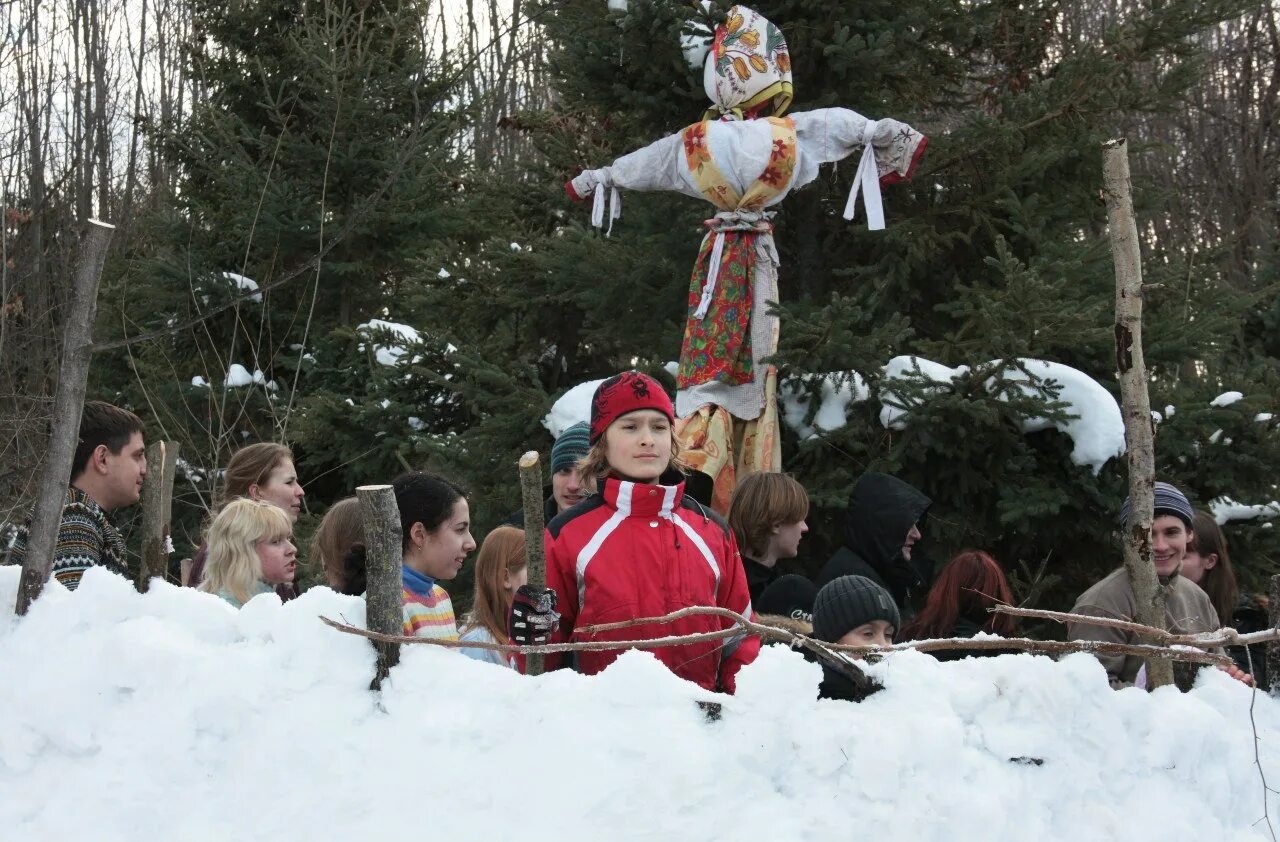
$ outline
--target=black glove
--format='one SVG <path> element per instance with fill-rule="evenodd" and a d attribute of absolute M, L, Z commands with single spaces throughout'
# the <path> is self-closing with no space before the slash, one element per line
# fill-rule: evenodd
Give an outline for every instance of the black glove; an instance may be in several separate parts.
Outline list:
<path fill-rule="evenodd" d="M 558 629 L 560 614 L 554 610 L 557 602 L 556 594 L 552 589 L 523 585 L 516 592 L 513 601 L 508 630 L 512 642 L 519 645 L 538 645 L 546 643 L 550 635 Z"/>

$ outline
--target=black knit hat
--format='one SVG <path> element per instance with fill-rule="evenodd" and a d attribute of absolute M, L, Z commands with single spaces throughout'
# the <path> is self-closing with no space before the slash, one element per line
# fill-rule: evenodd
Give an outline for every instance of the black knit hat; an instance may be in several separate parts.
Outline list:
<path fill-rule="evenodd" d="M 870 579 L 862 576 L 846 575 L 833 580 L 819 590 L 813 606 L 813 625 L 814 637 L 819 640 L 833 643 L 855 628 L 875 620 L 883 620 L 891 624 L 895 630 L 899 629 L 901 621 L 898 608 L 888 591 Z"/>
<path fill-rule="evenodd" d="M 780 577 L 765 589 L 753 606 L 757 614 L 777 615 L 807 622 L 811 622 L 817 590 L 814 584 L 806 577 L 794 574 L 788 574 Z"/>

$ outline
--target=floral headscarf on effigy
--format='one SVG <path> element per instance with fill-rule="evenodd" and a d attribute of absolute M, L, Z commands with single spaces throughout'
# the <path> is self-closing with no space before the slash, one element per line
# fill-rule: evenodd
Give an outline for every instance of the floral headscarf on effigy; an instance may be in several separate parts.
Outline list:
<path fill-rule="evenodd" d="M 739 5 L 731 8 L 724 22 L 717 26 L 712 46 L 704 66 L 704 88 L 713 105 L 705 114 L 706 119 L 741 119 L 758 116 L 782 116 L 790 106 L 793 96 L 790 58 L 784 35 L 778 27 L 755 10 Z"/>

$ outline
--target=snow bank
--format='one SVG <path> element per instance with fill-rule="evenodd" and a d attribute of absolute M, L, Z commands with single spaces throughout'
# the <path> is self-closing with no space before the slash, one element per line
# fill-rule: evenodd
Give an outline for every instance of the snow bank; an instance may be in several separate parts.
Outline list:
<path fill-rule="evenodd" d="M 367 334 L 372 333 L 388 332 L 398 340 L 399 344 L 385 345 L 374 344 L 375 358 L 380 365 L 389 366 L 396 366 L 409 354 L 408 346 L 421 344 L 423 339 L 419 332 L 414 328 L 405 324 L 376 319 L 357 325 L 357 330 Z M 447 342 L 444 346 L 444 354 L 454 353 L 458 348 Z M 415 363 L 422 359 L 416 355 L 407 361 Z M 451 375 L 445 375 L 445 379 L 449 379 Z"/>
<path fill-rule="evenodd" d="M 254 280 L 239 274 L 231 272 L 222 272 L 224 278 L 230 281 L 242 292 L 251 292 L 249 299 L 260 304 L 263 299 L 259 291 L 259 284 Z"/>
<path fill-rule="evenodd" d="M 1044 417 L 1022 419 L 1022 430 L 1029 433 L 1055 427 L 1073 439 L 1072 463 L 1090 468 L 1096 475 L 1107 461 L 1125 453 L 1123 418 L 1117 401 L 1106 388 L 1083 372 L 1060 363 L 1028 358 L 1017 361 L 1027 370 L 1008 368 L 1003 376 L 1007 388 L 1016 388 L 1027 394 L 1043 396 L 1042 381 L 1053 380 L 1060 388 L 1058 399 L 1066 404 L 1066 412 L 1074 417 L 1057 424 Z M 801 375 L 779 383 L 779 399 L 782 419 L 802 440 L 841 428 L 847 423 L 849 406 L 871 397 L 866 381 L 857 371 L 820 374 L 819 406 L 810 425 L 805 419 L 810 408 L 810 393 L 804 384 L 814 375 Z M 883 366 L 880 421 L 887 429 L 906 429 L 911 409 L 921 401 L 904 396 L 895 388 L 894 381 L 926 382 L 926 395 L 939 393 L 970 371 L 968 366 L 949 367 L 917 356 L 897 356 Z M 591 396 L 601 380 L 592 380 L 573 387 L 554 403 L 542 424 L 555 436 L 574 423 L 589 420 Z M 1173 417 L 1176 408 L 1167 405 L 1164 418 Z M 1158 424 L 1162 419 L 1155 411 L 1151 415 Z M 667 367 L 673 374 L 677 363 L 669 363 Z M 987 388 L 992 388 L 997 380 L 990 378 Z"/>
<path fill-rule="evenodd" d="M 1228 391 L 1213 399 L 1209 405 L 1212 407 L 1226 407 L 1244 399 L 1244 394 L 1238 391 Z"/>
<path fill-rule="evenodd" d="M 694 70 L 702 69 L 713 42 L 713 35 L 701 21 L 688 21 L 681 34 L 681 49 L 687 65 Z M 704 12 L 709 12 L 711 8 L 711 0 L 701 0 L 699 5 Z"/>
<path fill-rule="evenodd" d="M 1280 515 L 1280 501 L 1273 501 L 1269 503 L 1252 505 L 1240 503 L 1227 497 L 1221 497 L 1212 501 L 1209 506 L 1215 520 L 1221 526 L 1231 521 L 1240 520 L 1269 519 Z"/>
<path fill-rule="evenodd" d="M 379 364 L 386 366 L 395 366 L 408 353 L 405 346 L 420 343 L 421 337 L 417 330 L 407 325 L 376 319 L 357 325 L 357 331 L 370 332 L 387 331 L 400 340 L 404 344 L 385 346 L 375 345 L 375 358 Z"/>
<path fill-rule="evenodd" d="M 1247 688 L 1210 670 L 1190 694 L 1109 690 L 1101 667 L 1087 655 L 1055 661 L 1023 655 L 942 664 L 917 653 L 896 654 L 874 668 L 888 688 L 860 705 L 814 699 L 820 671 L 791 651 L 771 646 L 743 672 L 719 722 L 709 722 L 694 702 L 713 695 L 676 678 L 646 653 L 630 653 L 596 678 L 559 671 L 535 680 L 440 649 L 409 646 L 380 698 L 367 690 L 374 657 L 366 641 L 323 627 L 317 614 L 363 622 L 363 602 L 319 588 L 282 607 L 274 595 L 260 596 L 238 612 L 211 596 L 159 583 L 144 597 L 119 578 L 91 569 L 74 595 L 55 585 L 20 622 L 10 615 L 19 571 L 0 567 L 0 729 L 0 823 L 9 838 L 39 840 L 331 840 L 429 836 L 458 841 L 844 839 L 982 842 L 992 839 L 1257 840 L 1265 837 Z M 1280 775 L 1280 708 L 1259 696 L 1255 712 L 1263 769 Z"/>
<path fill-rule="evenodd" d="M 1009 368 L 1002 373 L 1006 388 L 1016 388 L 1028 395 L 1045 396 L 1040 384 L 1050 379 L 1060 386 L 1058 400 L 1067 404 L 1066 411 L 1075 417 L 1056 424 L 1043 416 L 1022 419 L 1022 430 L 1027 433 L 1056 428 L 1070 437 L 1074 445 L 1071 457 L 1074 464 L 1090 467 L 1096 475 L 1108 460 L 1125 453 L 1123 418 L 1117 401 L 1103 386 L 1081 371 L 1059 363 L 1035 359 L 1020 359 L 1021 368 Z M 863 379 L 857 372 L 827 374 L 822 377 L 821 403 L 811 426 L 805 423 L 809 402 L 807 392 L 798 381 L 784 382 L 779 389 L 783 419 L 802 439 L 844 426 L 851 403 L 868 399 L 869 392 Z M 888 429 L 906 429 L 911 409 L 918 404 L 895 390 L 894 381 L 913 381 L 937 385 L 926 387 L 925 395 L 937 394 L 970 371 L 968 366 L 949 367 L 917 356 L 898 356 L 883 367 L 884 382 L 881 391 L 881 423 Z M 993 377 L 986 382 L 991 390 L 998 381 Z M 999 399 L 1008 400 L 1008 393 L 1001 393 Z M 1159 414 L 1153 412 L 1153 419 L 1160 422 Z M 1167 407 L 1170 416 L 1174 408 Z"/>
<path fill-rule="evenodd" d="M 224 382 L 226 388 L 238 388 L 256 384 L 261 385 L 271 391 L 276 391 L 278 387 L 274 380 L 268 380 L 261 370 L 255 369 L 251 375 L 242 364 L 234 363 L 229 366 Z M 192 386 L 198 385 L 193 378 Z"/>
<path fill-rule="evenodd" d="M 580 422 L 589 422 L 592 396 L 603 379 L 598 379 L 581 383 L 573 387 L 558 399 L 543 420 L 543 426 L 557 439 L 566 428 Z"/>
<path fill-rule="evenodd" d="M 1075 417 L 1057 424 L 1044 417 L 1022 419 L 1023 432 L 1033 432 L 1055 427 L 1073 440 L 1072 463 L 1089 467 L 1096 476 L 1109 459 L 1123 455 L 1126 450 L 1122 411 L 1112 394 L 1086 374 L 1063 364 L 1035 359 L 1020 359 L 1020 364 L 1040 381 L 1053 381 L 1061 388 L 1057 400 L 1067 403 L 1067 412 Z M 1003 373 L 1004 379 L 1016 383 L 1025 394 L 1046 397 L 1042 388 L 1034 384 L 1024 371 L 1012 367 Z"/>
<path fill-rule="evenodd" d="M 225 386 L 233 388 L 246 386 L 253 383 L 254 379 L 243 365 L 234 363 L 229 366 L 227 374 L 224 382 Z"/>
<path fill-rule="evenodd" d="M 794 430 L 801 439 L 807 439 L 824 432 L 841 428 L 846 424 L 850 405 L 870 399 L 870 392 L 864 379 L 857 371 L 829 373 L 820 377 L 820 401 L 811 426 L 805 422 L 810 405 L 810 394 L 801 378 L 787 381 L 779 387 L 779 399 L 785 423 Z"/>
<path fill-rule="evenodd" d="M 917 381 L 929 381 L 939 384 L 938 388 L 931 391 L 937 392 L 969 371 L 968 366 L 949 367 L 923 358 L 912 356 L 899 356 L 890 360 L 883 369 L 885 382 L 881 392 L 882 407 L 880 418 L 882 425 L 888 429 L 902 430 L 906 428 L 906 417 L 913 404 L 905 397 L 893 390 L 892 380 Z"/>

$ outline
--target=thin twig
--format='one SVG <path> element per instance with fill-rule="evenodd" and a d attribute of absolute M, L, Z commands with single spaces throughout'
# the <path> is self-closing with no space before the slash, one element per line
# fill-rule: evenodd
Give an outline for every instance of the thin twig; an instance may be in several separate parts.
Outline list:
<path fill-rule="evenodd" d="M 1269 815 L 1268 795 L 1270 791 L 1260 757 L 1259 740 L 1256 721 L 1254 712 L 1258 689 L 1256 680 L 1252 686 L 1251 698 L 1249 708 L 1249 717 L 1252 731 L 1255 760 L 1263 790 L 1263 816 L 1265 820 L 1273 842 L 1277 841 L 1277 836 Z M 1245 645 L 1245 652 L 1250 674 L 1254 675 L 1254 667 L 1251 650 Z"/>
<path fill-rule="evenodd" d="M 772 626 L 751 621 L 725 608 L 695 606 L 676 611 L 662 617 L 647 618 L 581 627 L 577 630 L 586 634 L 652 624 L 667 623 L 690 616 L 717 616 L 731 619 L 752 633 L 796 643 L 811 641 L 832 652 L 863 654 L 880 654 L 911 649 L 926 652 L 954 650 L 1011 650 L 1057 654 L 1086 652 L 1094 654 L 1148 656 L 1157 655 L 1175 660 L 1214 665 L 1226 665 L 1232 662 L 1228 656 L 1189 650 L 1181 650 L 1146 644 L 1128 644 L 1086 640 L 1078 641 L 1049 641 L 1001 637 L 932 639 L 902 642 L 886 647 L 874 645 L 851 645 L 821 642 Z M 1219 646 L 1219 642 L 1201 643 L 1188 641 L 1188 645 Z"/>
<path fill-rule="evenodd" d="M 1054 620 L 1058 622 L 1110 627 L 1131 631 L 1137 634 L 1153 638 L 1167 646 L 1188 646 L 1208 648 L 1236 645 L 1249 645 L 1280 640 L 1280 627 L 1242 634 L 1232 627 L 1223 627 L 1217 630 L 1190 634 L 1174 634 L 1167 631 L 1128 621 L 1111 618 L 1034 609 L 1027 609 L 1001 604 L 989 608 L 991 612 L 1009 614 L 1015 616 L 1037 617 Z"/>
<path fill-rule="evenodd" d="M 595 641 L 591 642 L 531 645 L 502 644 L 473 641 L 447 640 L 399 635 L 382 634 L 346 624 L 321 616 L 322 622 L 340 631 L 378 641 L 406 644 L 425 644 L 457 649 L 474 648 L 505 653 L 528 654 L 541 653 L 545 654 L 581 651 L 602 651 L 633 648 L 643 649 L 692 644 L 721 640 L 739 633 L 736 628 L 729 628 L 714 632 L 631 641 Z"/>
<path fill-rule="evenodd" d="M 994 613 L 1002 613 L 1014 616 L 1052 620 L 1061 623 L 1084 623 L 1090 625 L 1115 628 L 1150 637 L 1160 641 L 1170 641 L 1176 636 L 1167 631 L 1150 627 L 1136 622 L 1104 617 L 1099 617 L 1040 609 L 1022 608 L 1001 603 L 993 606 L 989 610 Z"/>
<path fill-rule="evenodd" d="M 379 634 L 321 617 L 322 622 L 341 631 L 384 642 L 417 643 L 454 648 L 475 648 L 506 653 L 530 654 L 581 651 L 605 651 L 634 648 L 646 649 L 693 644 L 726 639 L 747 632 L 771 640 L 797 646 L 831 658 L 840 658 L 840 653 L 875 655 L 911 649 L 926 652 L 961 649 L 978 650 L 1012 650 L 1050 654 L 1062 654 L 1084 652 L 1095 654 L 1148 656 L 1157 655 L 1174 660 L 1213 665 L 1231 664 L 1230 657 L 1189 649 L 1172 649 L 1158 646 L 1091 641 L 1045 641 L 991 637 L 978 639 L 963 638 L 910 641 L 887 647 L 827 643 L 774 626 L 751 621 L 728 609 L 707 606 L 686 608 L 661 617 L 581 627 L 578 633 L 589 634 L 607 630 L 666 623 L 690 616 L 717 616 L 732 620 L 734 625 L 717 631 L 691 635 L 679 635 L 643 640 L 615 641 L 594 641 L 526 646 L 492 643 L 468 642 Z"/>

